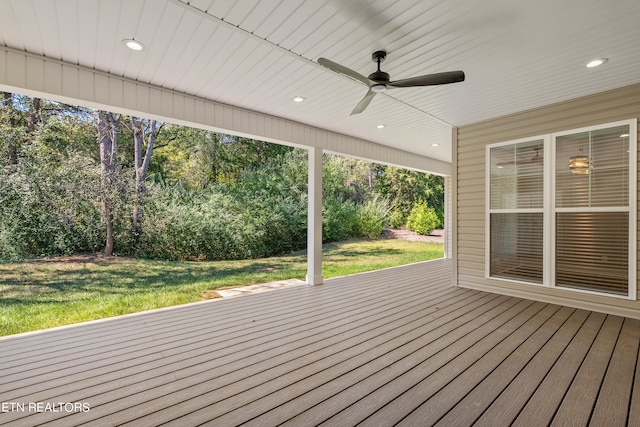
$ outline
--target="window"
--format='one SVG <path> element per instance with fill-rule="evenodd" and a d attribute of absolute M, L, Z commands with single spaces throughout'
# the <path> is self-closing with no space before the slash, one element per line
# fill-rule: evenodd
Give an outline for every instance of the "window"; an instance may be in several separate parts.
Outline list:
<path fill-rule="evenodd" d="M 489 154 L 490 174 L 490 208 L 489 212 L 490 232 L 490 257 L 489 270 L 492 277 L 519 280 L 541 284 L 543 280 L 543 225 L 544 191 L 544 139 L 534 139 L 525 141 L 496 146 L 491 149 Z"/>
<path fill-rule="evenodd" d="M 629 233 L 632 226 L 630 222 L 629 162 L 630 156 L 630 125 L 616 126 L 555 135 L 555 191 L 554 206 L 555 234 L 555 286 L 627 296 L 629 284 Z"/>
<path fill-rule="evenodd" d="M 539 284 L 545 286 L 625 297 L 635 299 L 635 236 L 636 120 L 621 122 L 487 146 L 487 277 Z"/>

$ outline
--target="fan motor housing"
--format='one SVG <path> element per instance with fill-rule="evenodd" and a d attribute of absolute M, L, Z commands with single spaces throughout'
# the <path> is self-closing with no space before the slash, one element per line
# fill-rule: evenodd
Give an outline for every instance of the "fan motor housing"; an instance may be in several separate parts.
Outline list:
<path fill-rule="evenodd" d="M 387 53 L 381 50 L 372 53 L 372 60 L 377 63 L 377 70 L 369 75 L 367 79 L 377 82 L 384 83 L 388 83 L 390 80 L 390 75 L 387 73 L 380 70 L 380 64 L 385 60 Z"/>
<path fill-rule="evenodd" d="M 381 71 L 377 71 L 372 73 L 368 76 L 368 79 L 374 81 L 379 82 L 383 82 L 388 83 L 390 79 L 390 75 L 388 73 Z"/>
<path fill-rule="evenodd" d="M 386 51 L 380 50 L 372 53 L 372 61 L 375 62 L 382 62 L 386 59 L 386 55 L 387 55 Z"/>

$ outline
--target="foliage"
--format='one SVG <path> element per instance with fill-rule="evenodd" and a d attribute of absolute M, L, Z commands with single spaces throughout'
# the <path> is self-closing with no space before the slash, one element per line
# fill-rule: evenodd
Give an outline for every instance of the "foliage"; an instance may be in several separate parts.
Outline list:
<path fill-rule="evenodd" d="M 336 197 L 323 198 L 323 211 L 322 226 L 323 242 L 341 241 L 347 239 L 355 234 L 357 217 L 356 205 L 350 200 L 343 201 Z"/>
<path fill-rule="evenodd" d="M 389 219 L 390 207 L 389 201 L 385 198 L 375 195 L 374 197 L 363 204 L 357 205 L 356 234 L 359 237 L 374 238 L 379 236 L 384 229 Z"/>
<path fill-rule="evenodd" d="M 0 263 L 0 277 L 4 278 L 0 286 L 0 336 L 108 317 L 145 310 L 198 301 L 211 291 L 226 286 L 235 286 L 304 277 L 306 270 L 306 255 L 302 252 L 290 255 L 256 260 L 202 262 L 184 262 L 149 260 L 120 257 L 75 256 L 70 258 L 49 258 L 11 263 Z M 443 257 L 443 244 L 392 240 L 334 242 L 323 248 L 323 277 L 328 278 Z"/>
<path fill-rule="evenodd" d="M 424 200 L 428 206 L 434 208 L 438 218 L 438 223 L 437 227 L 441 227 L 444 223 L 444 178 L 440 176 L 425 174 L 419 172 L 388 166 L 379 171 L 380 177 L 376 182 L 376 189 L 382 194 L 390 198 L 393 211 L 399 211 L 402 218 L 407 218 L 414 205 L 421 200 Z"/>
<path fill-rule="evenodd" d="M 280 174 L 288 169 L 273 166 L 249 171 L 233 185 L 220 184 L 204 189 L 190 189 L 178 184 L 171 186 L 164 184 L 150 185 L 143 231 L 137 248 L 130 248 L 139 256 L 162 259 L 212 260 L 254 258 L 289 252 L 303 248 L 306 243 L 306 193 L 290 189 L 288 179 Z"/>
<path fill-rule="evenodd" d="M 97 251 L 106 247 L 105 231 L 113 218 L 114 254 L 170 260 L 214 260 L 263 257 L 300 250 L 306 246 L 307 208 L 307 150 L 289 147 L 165 123 L 159 125 L 146 179 L 139 169 L 137 182 L 135 153 L 134 134 L 130 118 L 122 116 L 113 130 L 115 158 L 107 156 L 114 168 L 101 172 L 98 138 L 99 113 L 92 110 L 15 94 L 0 93 L 0 259 L 9 260 Z M 442 216 L 442 178 L 325 153 L 323 157 L 323 242 L 340 241 L 358 236 L 373 238 L 378 236 L 389 220 L 393 226 L 402 224 L 415 202 L 424 200 Z M 152 137 L 144 128 L 138 140 Z"/>
<path fill-rule="evenodd" d="M 368 184 L 368 179 L 370 171 L 369 164 L 363 161 L 329 154 L 323 154 L 323 193 L 331 196 L 343 201 L 350 200 L 355 203 L 363 203 L 367 198 L 370 192 Z"/>
<path fill-rule="evenodd" d="M 437 215 L 434 209 L 427 206 L 426 201 L 419 201 L 413 207 L 407 219 L 407 228 L 421 235 L 429 235 L 438 226 L 439 222 Z"/>
<path fill-rule="evenodd" d="M 99 171 L 93 160 L 73 155 L 57 164 L 52 164 L 45 158 L 47 153 L 35 146 L 26 147 L 27 155 L 21 158 L 12 173 L 0 172 L 0 259 L 16 259 L 57 254 L 66 254 L 97 250 L 101 245 L 102 234 L 98 198 L 99 190 L 98 181 Z"/>
<path fill-rule="evenodd" d="M 394 209 L 396 210 L 393 210 L 389 219 L 389 224 L 391 228 L 398 229 L 402 227 L 406 224 L 406 219 L 402 213 L 399 209 Z"/>

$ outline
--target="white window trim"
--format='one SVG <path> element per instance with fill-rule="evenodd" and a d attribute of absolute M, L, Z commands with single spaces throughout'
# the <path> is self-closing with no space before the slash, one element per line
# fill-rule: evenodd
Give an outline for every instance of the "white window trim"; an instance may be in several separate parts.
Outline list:
<path fill-rule="evenodd" d="M 549 187 L 544 196 L 549 198 L 548 203 L 549 209 L 548 213 L 549 221 L 549 252 L 551 262 L 544 267 L 549 270 L 549 281 L 545 283 L 552 288 L 593 295 L 604 296 L 622 299 L 637 300 L 637 284 L 636 280 L 637 270 L 637 227 L 636 223 L 637 213 L 637 199 L 636 195 L 637 181 L 637 119 L 631 119 L 568 130 L 551 134 L 551 145 L 550 150 L 553 155 L 549 157 L 550 170 L 548 171 L 549 181 Z M 629 212 L 628 259 L 628 290 L 627 295 L 618 295 L 582 289 L 560 287 L 555 284 L 555 265 L 554 261 L 556 253 L 556 237 L 553 231 L 556 227 L 556 212 Z M 616 207 L 564 208 L 555 208 L 556 159 L 555 155 L 557 137 L 625 125 L 629 125 L 629 161 L 628 186 L 629 190 L 627 207 Z"/>
<path fill-rule="evenodd" d="M 559 132 L 535 136 L 486 145 L 485 154 L 485 279 L 540 287 L 620 299 L 637 300 L 637 159 L 637 118 L 606 123 Z M 555 151 L 557 138 L 561 136 L 625 125 L 629 125 L 629 184 L 628 207 L 620 207 L 602 208 L 598 207 L 588 208 L 588 212 L 629 212 L 628 261 L 628 295 L 618 295 L 595 291 L 555 286 L 555 212 L 585 212 L 585 208 L 555 208 L 555 170 L 556 162 Z M 491 252 L 490 219 L 491 213 L 534 213 L 543 212 L 544 219 L 543 242 L 543 284 L 504 278 L 490 276 L 490 256 Z M 497 147 L 517 144 L 537 140 L 544 140 L 544 146 L 543 209 L 491 209 L 491 149 Z"/>
<path fill-rule="evenodd" d="M 548 254 L 546 249 L 548 241 L 546 231 L 543 234 L 543 283 L 528 282 L 528 281 L 494 277 L 490 275 L 490 256 L 491 252 L 490 241 L 490 215 L 493 213 L 543 213 L 543 218 L 546 213 L 547 199 L 544 199 L 542 208 L 491 209 L 491 197 L 490 196 L 491 180 L 490 159 L 491 161 L 491 149 L 498 147 L 519 144 L 539 140 L 543 140 L 545 159 L 548 148 L 550 139 L 550 135 L 541 135 L 486 145 L 485 162 L 485 267 L 485 278 L 512 283 L 518 283 L 530 286 L 549 287 L 544 283 L 548 283 L 545 276 L 548 269 L 546 268 Z M 543 180 L 543 191 L 546 196 L 547 172 L 545 168 Z"/>

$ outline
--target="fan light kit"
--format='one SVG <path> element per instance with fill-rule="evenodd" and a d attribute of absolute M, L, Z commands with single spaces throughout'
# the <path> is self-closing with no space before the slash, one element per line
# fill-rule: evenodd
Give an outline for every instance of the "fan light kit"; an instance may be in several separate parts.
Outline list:
<path fill-rule="evenodd" d="M 390 81 L 390 75 L 380 69 L 380 65 L 386 58 L 387 52 L 381 50 L 373 53 L 372 58 L 373 62 L 377 63 L 377 70 L 367 77 L 342 65 L 325 58 L 319 58 L 317 63 L 331 70 L 356 80 L 368 86 L 368 91 L 364 97 L 356 106 L 350 115 L 358 114 L 364 111 L 377 93 L 385 91 L 389 89 L 437 85 L 461 82 L 465 80 L 465 75 L 463 71 L 455 71 L 432 74 L 420 76 L 394 81 Z"/>

